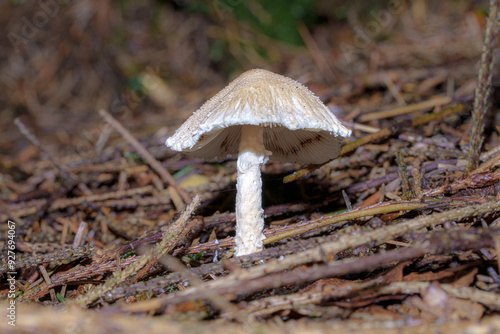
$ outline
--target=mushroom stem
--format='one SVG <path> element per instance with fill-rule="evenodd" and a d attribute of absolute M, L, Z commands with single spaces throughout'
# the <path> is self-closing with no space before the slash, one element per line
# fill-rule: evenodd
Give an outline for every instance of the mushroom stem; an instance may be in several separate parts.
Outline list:
<path fill-rule="evenodd" d="M 235 256 L 240 256 L 261 251 L 263 246 L 264 233 L 263 235 L 264 222 L 262 204 L 262 190 L 261 167 L 268 159 L 268 155 L 272 154 L 264 148 L 264 144 L 263 135 L 264 131 L 263 127 L 252 125 L 243 125 L 242 129 L 237 162 L 237 184 L 236 207 L 236 234 L 235 239 L 236 249 Z"/>

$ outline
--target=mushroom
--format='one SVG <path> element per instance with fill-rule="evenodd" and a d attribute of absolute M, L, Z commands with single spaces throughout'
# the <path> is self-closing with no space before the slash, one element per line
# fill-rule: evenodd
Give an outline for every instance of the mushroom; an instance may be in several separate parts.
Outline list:
<path fill-rule="evenodd" d="M 236 232 L 235 240 L 236 248 L 235 256 L 239 256 L 254 253 L 262 250 L 264 221 L 262 205 L 262 195 L 261 166 L 271 157 L 282 162 L 320 164 L 336 158 L 340 151 L 343 139 L 349 136 L 351 131 L 344 127 L 325 105 L 309 90 L 301 84 L 289 78 L 261 69 L 254 69 L 243 73 L 208 101 L 198 110 L 166 141 L 166 145 L 176 151 L 188 152 L 195 156 L 207 158 L 224 158 L 229 155 L 237 158 Z"/>

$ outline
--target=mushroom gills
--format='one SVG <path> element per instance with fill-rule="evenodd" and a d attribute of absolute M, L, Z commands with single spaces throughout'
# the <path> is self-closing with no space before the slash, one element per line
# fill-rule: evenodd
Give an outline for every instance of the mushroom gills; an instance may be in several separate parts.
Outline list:
<path fill-rule="evenodd" d="M 335 144 L 344 138 L 323 130 L 317 131 L 313 131 L 306 129 L 290 130 L 285 127 L 275 124 L 271 127 L 268 123 L 264 130 L 264 145 L 266 149 L 272 152 L 271 159 L 283 162 L 298 163 L 305 161 L 316 164 L 324 163 L 339 155 L 340 150 L 340 146 Z M 214 130 L 201 136 L 197 144 L 189 150 L 193 156 L 208 158 L 213 158 L 224 159 L 229 156 L 236 157 L 238 154 L 242 129 L 246 125 L 235 125 L 227 128 Z"/>

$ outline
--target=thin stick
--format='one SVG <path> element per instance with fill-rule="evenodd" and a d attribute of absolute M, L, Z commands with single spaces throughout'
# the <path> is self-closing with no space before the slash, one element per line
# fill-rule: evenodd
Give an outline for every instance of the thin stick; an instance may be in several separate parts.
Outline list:
<path fill-rule="evenodd" d="M 40 271 L 44 280 L 45 280 L 46 284 L 50 286 L 52 282 L 44 266 L 40 264 L 39 269 Z M 55 292 L 53 288 L 52 288 L 49 290 L 52 302 L 53 303 L 57 300 Z"/>
<path fill-rule="evenodd" d="M 400 106 L 405 106 L 407 105 L 405 100 L 404 99 L 404 98 L 398 89 L 394 84 L 394 83 L 390 77 L 390 76 L 386 74 L 386 75 L 383 76 L 383 80 L 385 84 L 389 91 L 396 101 Z"/>
<path fill-rule="evenodd" d="M 376 127 L 370 126 L 363 124 L 353 122 L 349 122 L 341 120 L 342 124 L 349 128 L 351 128 L 355 130 L 359 130 L 368 133 L 376 133 L 380 131 L 381 129 Z"/>
<path fill-rule="evenodd" d="M 379 201 L 379 203 L 382 203 L 384 201 L 385 195 L 385 183 L 382 183 L 380 190 Z"/>
<path fill-rule="evenodd" d="M 389 118 L 409 113 L 426 109 L 432 108 L 436 106 L 449 104 L 451 102 L 451 98 L 447 96 L 443 96 L 406 106 L 395 108 L 389 110 L 369 113 L 360 116 L 359 121 L 362 122 L 379 119 Z"/>
<path fill-rule="evenodd" d="M 66 294 L 67 288 L 67 284 L 64 284 L 61 289 L 60 294 L 64 299 Z"/>
<path fill-rule="evenodd" d="M 94 150 L 92 153 L 93 155 L 93 161 L 96 159 L 101 152 L 108 140 L 112 132 L 112 128 L 107 123 L 103 128 L 95 145 Z"/>
<path fill-rule="evenodd" d="M 77 232 L 74 239 L 72 247 L 75 248 L 79 248 L 77 247 L 83 246 L 84 243 L 86 238 L 87 228 L 87 223 L 82 221 L 83 222 L 80 222 Z"/>
<path fill-rule="evenodd" d="M 348 211 L 352 211 L 353 208 L 352 207 L 351 201 L 350 201 L 349 197 L 345 191 L 346 190 L 342 190 L 342 194 L 346 204 L 347 208 Z"/>
<path fill-rule="evenodd" d="M 318 228 L 344 221 L 370 216 L 378 214 L 383 214 L 409 210 L 412 210 L 429 206 L 429 203 L 406 202 L 402 203 L 392 203 L 354 210 L 329 217 L 311 221 L 310 223 L 292 230 L 288 230 L 268 237 L 264 240 L 264 244 L 269 244 L 285 238 L 301 234 L 312 230 Z"/>
<path fill-rule="evenodd" d="M 191 199 L 187 193 L 181 188 L 176 184 L 176 181 L 173 177 L 151 154 L 131 135 L 129 131 L 125 128 L 105 110 L 101 109 L 99 112 L 100 116 L 122 135 L 134 148 L 137 152 L 162 178 L 162 180 L 172 186 L 171 190 L 176 191 L 182 198 L 186 204 L 190 204 Z M 181 207 L 177 207 L 177 211 L 181 211 L 185 208 Z"/>
<path fill-rule="evenodd" d="M 69 198 L 58 199 L 52 202 L 53 203 L 49 206 L 49 210 L 56 210 L 63 209 L 67 207 L 74 206 L 81 204 L 85 202 L 96 202 L 103 201 L 111 199 L 118 199 L 132 196 L 137 195 L 145 195 L 152 192 L 155 189 L 150 185 L 142 187 L 134 188 L 122 191 L 117 191 L 106 193 L 99 194 L 88 196 L 84 196 Z"/>
<path fill-rule="evenodd" d="M 463 104 L 456 104 L 458 105 L 451 106 L 439 112 L 435 113 L 431 113 L 420 116 L 412 120 L 412 126 L 416 126 L 426 124 L 432 121 L 436 121 L 442 119 L 447 116 L 462 111 L 464 108 Z"/>
<path fill-rule="evenodd" d="M 326 61 L 322 53 L 314 39 L 311 35 L 308 29 L 304 23 L 298 22 L 297 29 L 310 53 L 314 61 L 320 70 L 320 71 L 327 82 L 331 83 L 339 77 L 334 72 L 328 61 Z"/>

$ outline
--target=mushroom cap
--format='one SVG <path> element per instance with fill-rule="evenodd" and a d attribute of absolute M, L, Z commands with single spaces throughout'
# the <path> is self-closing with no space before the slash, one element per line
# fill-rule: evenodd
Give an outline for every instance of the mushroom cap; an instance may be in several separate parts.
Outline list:
<path fill-rule="evenodd" d="M 344 127 L 327 107 L 306 87 L 294 80 L 262 69 L 254 69 L 243 73 L 222 90 L 204 104 L 166 141 L 166 145 L 175 151 L 188 152 L 195 156 L 207 158 L 224 158 L 230 155 L 234 157 L 238 155 L 242 125 L 258 125 L 264 127 L 264 145 L 267 150 L 272 152 L 271 159 L 284 162 L 321 164 L 337 157 L 341 149 L 343 138 L 348 137 L 351 131 Z"/>

